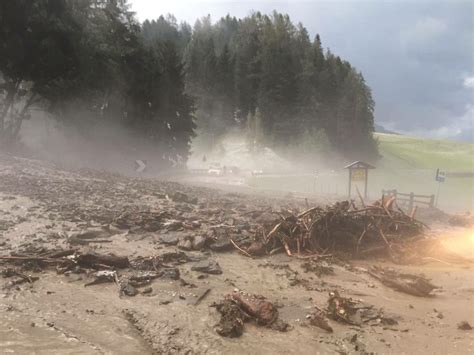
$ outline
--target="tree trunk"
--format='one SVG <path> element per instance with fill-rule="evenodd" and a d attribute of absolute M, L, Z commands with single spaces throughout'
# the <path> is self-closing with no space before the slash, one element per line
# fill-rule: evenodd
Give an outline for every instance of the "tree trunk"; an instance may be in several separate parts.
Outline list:
<path fill-rule="evenodd" d="M 7 95 L 5 99 L 5 105 L 2 112 L 0 114 L 0 137 L 3 136 L 4 131 L 5 127 L 5 119 L 10 109 L 13 104 L 15 98 L 20 82 L 19 80 L 16 81 L 11 83 L 11 84 L 7 92 Z"/>
<path fill-rule="evenodd" d="M 22 122 L 24 119 L 28 109 L 29 109 L 32 104 L 34 104 L 36 96 L 37 96 L 36 93 L 32 93 L 30 97 L 25 104 L 15 121 L 12 130 L 11 139 L 15 141 L 18 137 L 21 128 Z"/>

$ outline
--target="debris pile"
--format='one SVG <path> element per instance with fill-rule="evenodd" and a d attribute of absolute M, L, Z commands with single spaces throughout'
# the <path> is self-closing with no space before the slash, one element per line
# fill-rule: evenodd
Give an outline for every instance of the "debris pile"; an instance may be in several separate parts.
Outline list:
<path fill-rule="evenodd" d="M 233 292 L 225 297 L 223 301 L 211 305 L 221 314 L 221 318 L 215 329 L 219 335 L 227 337 L 238 337 L 242 335 L 245 322 L 252 320 L 256 322 L 256 324 L 266 326 L 276 330 L 283 331 L 288 330 L 288 324 L 279 319 L 278 309 L 264 297 L 259 295 L 249 295 L 238 292 Z"/>
<path fill-rule="evenodd" d="M 329 293 L 328 305 L 327 310 L 327 315 L 334 320 L 341 322 L 350 324 L 355 325 L 360 324 L 358 313 L 357 303 L 350 298 L 341 297 L 337 291 L 333 291 Z"/>
<path fill-rule="evenodd" d="M 14 253 L 9 256 L 0 256 L 0 265 L 5 264 L 13 266 L 2 270 L 2 277 L 16 277 L 8 285 L 12 286 L 27 282 L 31 283 L 40 279 L 24 273 L 27 269 L 38 272 L 53 266 L 58 274 L 85 274 L 93 281 L 88 282 L 83 286 L 91 286 L 104 283 L 116 283 L 119 288 L 119 295 L 134 296 L 140 292 L 136 288 L 147 286 L 154 280 L 158 278 L 182 281 L 179 269 L 170 265 L 177 265 L 196 260 L 181 252 L 168 252 L 152 257 L 138 257 L 132 260 L 127 257 L 110 254 L 101 254 L 69 249 L 71 250 L 38 250 L 34 253 Z M 214 267 L 220 267 L 214 261 Z"/>
<path fill-rule="evenodd" d="M 382 310 L 383 309 L 377 310 L 371 305 L 364 304 L 351 298 L 342 297 L 337 290 L 335 290 L 330 292 L 326 309 L 323 310 L 314 305 L 315 310 L 307 316 L 311 325 L 313 325 L 323 329 L 329 332 L 333 332 L 333 328 L 329 324 L 328 318 L 336 321 L 340 323 L 357 326 L 361 326 L 372 321 L 376 324 L 388 325 L 392 326 L 398 324 L 398 321 L 391 317 L 387 317 Z"/>
<path fill-rule="evenodd" d="M 320 207 L 315 207 L 298 214 L 287 211 L 286 215 L 281 215 L 280 221 L 274 225 L 268 234 L 261 233 L 254 244 L 245 250 L 235 245 L 242 253 L 257 255 L 254 251 L 261 251 L 254 246 L 259 245 L 271 254 L 275 251 L 284 249 L 288 255 L 307 253 L 322 255 L 335 252 L 348 253 L 357 256 L 383 251 L 393 252 L 393 244 L 420 234 L 423 229 L 424 225 L 398 208 L 394 209 L 394 200 L 385 201 L 381 200 L 385 202 L 377 201 L 372 205 L 357 209 L 352 201 L 346 201 L 338 202 L 324 209 Z"/>

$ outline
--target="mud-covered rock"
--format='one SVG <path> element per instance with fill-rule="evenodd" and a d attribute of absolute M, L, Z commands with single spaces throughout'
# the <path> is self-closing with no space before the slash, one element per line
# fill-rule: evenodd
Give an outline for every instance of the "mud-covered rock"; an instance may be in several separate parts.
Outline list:
<path fill-rule="evenodd" d="M 196 235 L 194 238 L 192 245 L 192 248 L 195 250 L 200 250 L 204 248 L 206 244 L 207 240 L 207 237 L 202 235 Z"/>
<path fill-rule="evenodd" d="M 231 298 L 239 305 L 242 310 L 254 318 L 255 318 L 258 324 L 268 325 L 274 323 L 278 318 L 278 311 L 276 307 L 262 296 L 255 295 L 251 296 L 244 296 L 238 292 L 233 292 Z"/>
<path fill-rule="evenodd" d="M 466 321 L 462 321 L 457 325 L 458 329 L 463 330 L 471 330 L 473 329 L 471 325 Z"/>
<path fill-rule="evenodd" d="M 218 304 L 213 305 L 216 309 L 221 315 L 219 322 L 215 327 L 216 332 L 220 335 L 226 337 L 239 337 L 242 335 L 244 328 L 244 322 L 250 318 L 239 308 L 239 307 L 235 302 L 229 299 L 227 299 L 222 302 Z"/>
<path fill-rule="evenodd" d="M 162 278 L 176 280 L 180 279 L 180 273 L 179 269 L 175 268 L 163 268 L 159 273 L 159 277 Z"/>
<path fill-rule="evenodd" d="M 262 296 L 258 295 L 244 295 L 243 293 L 235 292 L 226 296 L 222 302 L 212 304 L 221 315 L 221 319 L 215 328 L 217 333 L 222 336 L 229 337 L 239 337 L 243 332 L 245 322 L 251 320 L 255 321 L 259 325 L 263 325 L 275 330 L 282 331 L 287 331 L 289 327 L 288 323 L 281 320 L 278 315 L 278 311 L 275 305 Z"/>
<path fill-rule="evenodd" d="M 188 251 L 193 249 L 193 243 L 191 237 L 185 237 L 181 239 L 180 239 L 177 245 L 178 248 L 183 250 Z"/>
<path fill-rule="evenodd" d="M 177 245 L 179 241 L 179 237 L 175 234 L 168 233 L 166 234 L 160 235 L 159 240 L 160 243 L 167 245 Z"/>
<path fill-rule="evenodd" d="M 120 290 L 121 294 L 132 297 L 137 295 L 139 292 L 137 289 L 128 282 L 124 282 L 121 286 Z"/>
<path fill-rule="evenodd" d="M 216 261 L 212 260 L 206 260 L 199 262 L 192 267 L 191 270 L 209 274 L 222 274 L 222 270 L 220 266 Z"/>

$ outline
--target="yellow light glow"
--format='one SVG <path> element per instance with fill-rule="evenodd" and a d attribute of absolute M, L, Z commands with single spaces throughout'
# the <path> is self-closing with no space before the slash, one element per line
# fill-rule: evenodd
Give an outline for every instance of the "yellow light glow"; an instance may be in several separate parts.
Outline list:
<path fill-rule="evenodd" d="M 474 231 L 471 229 L 464 231 L 456 231 L 454 235 L 443 240 L 442 244 L 449 250 L 465 257 L 472 258 L 474 257 Z"/>

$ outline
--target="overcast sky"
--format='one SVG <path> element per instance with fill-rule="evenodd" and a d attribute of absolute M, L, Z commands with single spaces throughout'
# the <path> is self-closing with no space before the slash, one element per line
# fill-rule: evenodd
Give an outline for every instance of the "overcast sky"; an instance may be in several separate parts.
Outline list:
<path fill-rule="evenodd" d="M 329 47 L 332 52 L 348 60 L 362 72 L 373 91 L 373 95 L 376 102 L 376 122 L 388 128 L 404 133 L 441 138 L 472 134 L 474 115 L 474 2 L 455 0 L 450 1 L 406 0 L 393 1 L 375 0 L 303 1 L 283 1 L 263 0 L 259 1 L 199 0 L 130 0 L 139 20 L 154 19 L 162 14 L 173 13 L 178 20 L 193 24 L 197 18 L 210 14 L 214 22 L 228 13 L 237 17 L 244 17 L 253 10 L 269 13 L 275 9 L 280 12 L 288 13 L 294 22 L 302 22 L 312 36 L 319 32 L 324 47 Z"/>

